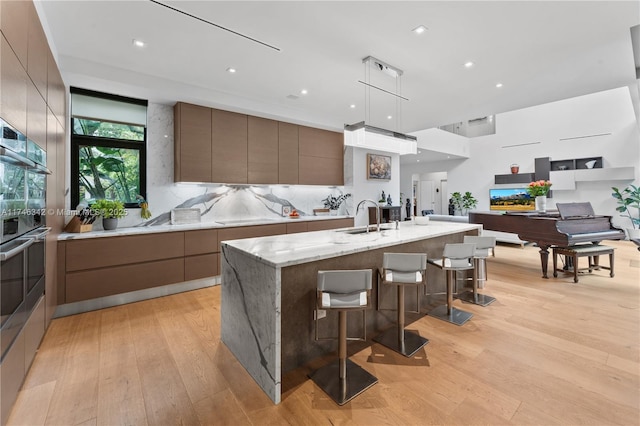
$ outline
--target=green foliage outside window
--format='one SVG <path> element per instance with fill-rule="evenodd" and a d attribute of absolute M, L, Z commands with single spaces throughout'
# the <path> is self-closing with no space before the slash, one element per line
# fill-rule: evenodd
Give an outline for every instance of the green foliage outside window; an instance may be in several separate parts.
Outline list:
<path fill-rule="evenodd" d="M 144 127 L 140 126 L 74 118 L 73 129 L 74 134 L 94 137 L 92 145 L 79 144 L 79 200 L 85 200 L 91 202 L 100 199 L 119 200 L 125 203 L 135 203 L 137 194 L 141 194 L 140 181 L 140 150 L 135 148 L 114 147 L 112 143 L 105 143 L 100 147 L 100 138 L 121 140 L 128 142 L 140 142 L 142 149 L 144 142 Z"/>

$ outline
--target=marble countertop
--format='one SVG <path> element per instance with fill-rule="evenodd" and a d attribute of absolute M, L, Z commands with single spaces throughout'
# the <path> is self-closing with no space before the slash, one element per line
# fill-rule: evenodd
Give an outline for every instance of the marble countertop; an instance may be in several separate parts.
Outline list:
<path fill-rule="evenodd" d="M 321 231 L 227 241 L 223 243 L 223 247 L 228 246 L 241 250 L 259 261 L 272 266 L 283 267 L 335 257 L 380 248 L 476 229 L 481 229 L 482 225 L 452 222 L 430 222 L 426 225 L 417 225 L 410 221 L 399 222 L 399 229 L 386 229 L 380 232 L 353 234 L 346 232 L 355 228 L 345 228 L 338 230 Z"/>
<path fill-rule="evenodd" d="M 111 237 L 171 232 L 211 229 L 217 229 L 247 226 L 264 225 L 310 221 L 314 221 L 353 218 L 350 216 L 301 216 L 297 219 L 291 219 L 287 217 L 277 218 L 257 218 L 235 219 L 220 219 L 220 221 L 173 225 L 169 224 L 149 226 L 143 226 L 120 228 L 110 231 L 99 230 L 81 233 L 69 233 L 63 232 L 58 236 L 58 240 L 68 240 Z"/>

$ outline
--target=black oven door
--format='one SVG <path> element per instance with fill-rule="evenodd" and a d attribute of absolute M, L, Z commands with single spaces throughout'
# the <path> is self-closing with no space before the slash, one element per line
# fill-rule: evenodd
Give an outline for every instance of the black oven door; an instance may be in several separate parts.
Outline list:
<path fill-rule="evenodd" d="M 26 257 L 28 249 L 34 242 L 33 238 L 22 240 L 14 240 L 0 246 L 0 329 L 1 354 L 3 358 L 7 350 L 19 333 L 26 321 L 25 297 L 26 293 L 25 283 L 26 263 Z"/>

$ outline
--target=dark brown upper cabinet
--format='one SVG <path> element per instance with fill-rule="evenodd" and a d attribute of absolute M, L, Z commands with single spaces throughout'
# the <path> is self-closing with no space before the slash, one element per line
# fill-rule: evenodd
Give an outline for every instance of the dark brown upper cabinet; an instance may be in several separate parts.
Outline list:
<path fill-rule="evenodd" d="M 174 180 L 188 182 L 211 182 L 212 176 L 212 147 L 211 138 L 212 134 L 211 109 L 205 107 L 183 103 L 177 103 L 174 107 L 174 150 L 175 154 L 174 169 Z"/>
<path fill-rule="evenodd" d="M 247 182 L 251 184 L 278 184 L 278 163 L 279 155 L 278 122 L 276 121 L 252 116 L 248 116 L 248 177 Z"/>
<path fill-rule="evenodd" d="M 343 134 L 320 129 L 303 126 L 299 126 L 299 183 L 311 185 L 344 185 L 343 147 Z"/>
<path fill-rule="evenodd" d="M 286 184 L 343 185 L 343 135 L 339 133 L 226 111 L 181 103 L 177 103 L 174 109 L 175 129 L 175 181 L 241 184 Z M 185 117 L 186 105 L 190 114 L 189 119 Z M 210 125 L 210 136 L 206 133 Z M 209 165 L 204 164 L 209 159 Z"/>
<path fill-rule="evenodd" d="M 278 184 L 299 184 L 298 176 L 299 160 L 299 126 L 290 123 L 278 122 Z"/>
<path fill-rule="evenodd" d="M 248 120 L 247 115 L 222 110 L 212 109 L 212 182 L 217 183 L 235 183 L 244 184 L 248 183 L 247 179 L 248 167 L 247 159 L 248 153 Z"/>
<path fill-rule="evenodd" d="M 38 16 L 34 7 L 30 6 L 28 16 L 28 39 L 27 72 L 42 97 L 46 102 L 47 92 L 48 49 L 49 50 L 45 34 L 43 30 Z"/>
<path fill-rule="evenodd" d="M 18 58 L 5 38 L 0 37 L 0 100 L 0 116 L 13 127 L 21 133 L 26 134 L 27 110 L 27 82 L 29 77 L 20 62 Z"/>

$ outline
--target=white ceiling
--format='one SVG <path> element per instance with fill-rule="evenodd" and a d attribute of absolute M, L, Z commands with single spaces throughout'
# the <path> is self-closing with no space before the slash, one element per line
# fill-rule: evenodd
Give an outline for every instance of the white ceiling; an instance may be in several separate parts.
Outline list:
<path fill-rule="evenodd" d="M 640 23 L 640 1 L 528 1 L 407 1 L 280 1 L 165 1 L 166 4 L 282 49 L 277 51 L 163 7 L 149 1 L 90 1 L 41 1 L 36 6 L 57 53 L 66 84 L 170 104 L 183 101 L 336 130 L 365 119 L 365 86 L 357 81 L 364 80 L 395 90 L 395 80 L 374 71 L 367 79 L 362 59 L 370 55 L 403 70 L 401 94 L 410 100 L 401 102 L 401 123 L 398 119 L 396 98 L 371 91 L 368 123 L 406 133 L 636 83 L 630 28 Z M 148 44 L 143 50 L 132 46 L 132 39 L 141 39 Z M 416 36 L 411 30 L 421 24 L 429 30 Z M 470 70 L 462 66 L 467 60 L 476 63 Z M 239 70 L 234 74 L 227 73 L 228 66 Z M 287 99 L 287 94 L 300 96 L 297 100 Z M 299 94 L 302 88 L 309 90 L 307 96 Z"/>

